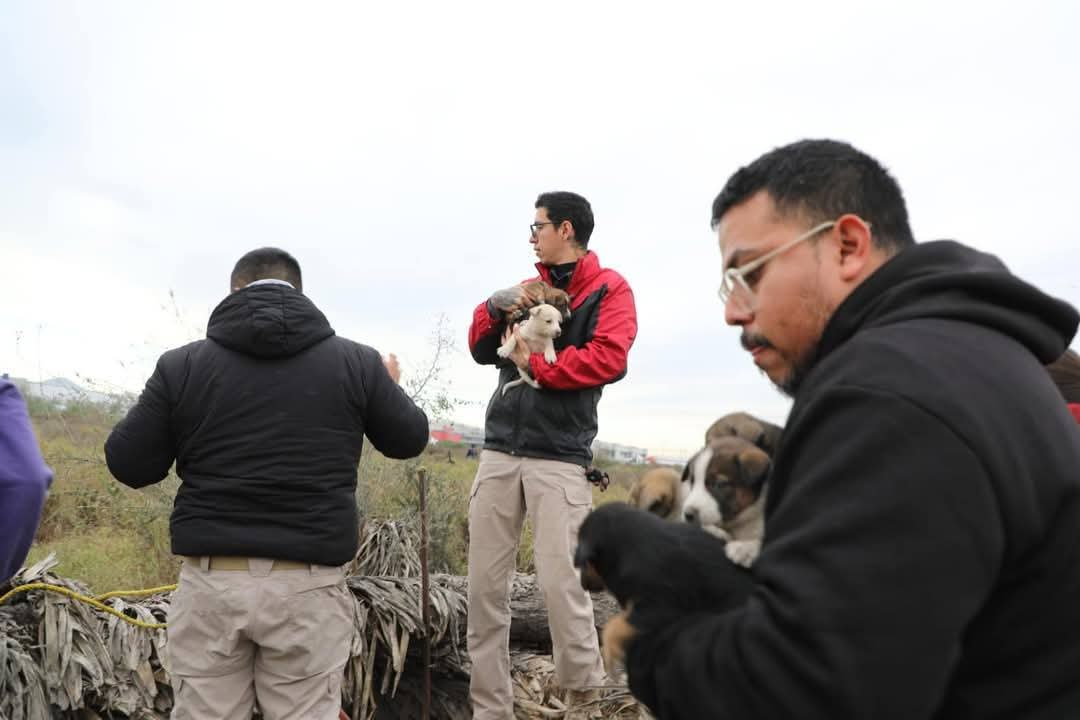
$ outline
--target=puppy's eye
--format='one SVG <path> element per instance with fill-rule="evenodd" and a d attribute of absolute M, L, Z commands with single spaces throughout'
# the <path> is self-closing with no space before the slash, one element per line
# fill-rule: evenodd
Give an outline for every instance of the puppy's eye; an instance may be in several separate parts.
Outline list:
<path fill-rule="evenodd" d="M 727 477 L 721 476 L 712 476 L 706 478 L 706 487 L 716 490 L 723 488 L 728 485 Z"/>

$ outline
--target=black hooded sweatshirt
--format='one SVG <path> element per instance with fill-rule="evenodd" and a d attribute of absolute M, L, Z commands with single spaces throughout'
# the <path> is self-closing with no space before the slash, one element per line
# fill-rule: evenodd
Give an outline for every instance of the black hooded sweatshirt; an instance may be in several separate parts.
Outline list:
<path fill-rule="evenodd" d="M 752 570 L 757 584 L 744 605 L 730 612 L 679 616 L 665 611 L 661 599 L 635 611 L 644 632 L 628 651 L 629 686 L 663 718 L 726 718 L 1022 720 L 1080 718 L 1080 433 L 1042 365 L 1060 356 L 1078 327 L 1076 310 L 1012 276 L 996 258 L 944 240 L 905 249 L 864 282 L 840 305 L 824 331 L 813 368 L 798 390 L 771 473 L 763 550 Z"/>
<path fill-rule="evenodd" d="M 135 406 L 113 430 L 104 447 L 111 474 L 134 489 L 163 480 L 175 458 L 180 484 L 170 522 L 173 553 L 180 555 L 236 555 L 340 566 L 353 558 L 358 542 L 358 513 L 354 495 L 364 434 L 381 453 L 393 458 L 409 458 L 422 452 L 430 438 L 427 417 L 390 377 L 377 350 L 337 336 L 321 312 L 306 296 L 284 284 L 257 284 L 232 293 L 211 313 L 206 338 L 163 354 Z"/>

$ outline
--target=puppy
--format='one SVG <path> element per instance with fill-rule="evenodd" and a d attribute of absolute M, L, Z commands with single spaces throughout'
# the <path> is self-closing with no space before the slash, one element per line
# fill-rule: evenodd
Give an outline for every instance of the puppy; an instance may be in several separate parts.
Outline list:
<path fill-rule="evenodd" d="M 631 622 L 633 608 L 642 606 L 686 613 L 702 611 L 719 612 L 741 605 L 753 590 L 753 579 L 747 571 L 731 562 L 723 551 L 725 542 L 692 525 L 669 522 L 625 503 L 613 502 L 601 506 L 587 516 L 579 530 L 573 565 L 579 569 L 581 585 L 589 592 L 611 591 L 622 609 L 608 621 L 601 633 L 602 655 L 609 671 L 624 658 L 626 645 L 637 632 Z"/>
<path fill-rule="evenodd" d="M 728 541 L 724 552 L 734 562 L 749 568 L 759 554 L 764 533 L 764 507 L 766 496 L 766 481 L 770 465 L 770 458 L 762 449 L 742 437 L 724 436 L 715 439 L 688 461 L 681 478 L 683 501 L 682 507 L 683 519 L 697 525 Z"/>
<path fill-rule="evenodd" d="M 712 424 L 706 432 L 705 437 L 705 446 L 709 445 L 711 441 L 719 437 L 731 436 L 740 437 L 753 443 L 766 452 L 770 457 L 774 456 L 779 444 L 782 428 L 744 412 L 737 412 L 723 416 Z"/>
<path fill-rule="evenodd" d="M 554 287 L 541 280 L 536 280 L 522 284 L 522 288 L 533 298 L 540 298 L 538 304 L 547 304 L 556 308 L 561 314 L 562 322 L 566 322 L 570 317 L 571 297 L 564 291 Z M 528 308 L 520 312 L 517 316 L 511 319 L 512 322 L 524 322 L 527 318 Z"/>
<path fill-rule="evenodd" d="M 561 314 L 554 306 L 542 303 L 528 309 L 528 319 L 517 326 L 521 337 L 532 353 L 543 353 L 545 359 L 550 365 L 556 361 L 556 355 L 552 341 L 561 334 Z M 506 383 L 501 390 L 504 395 L 508 389 L 524 382 L 537 389 L 541 386 L 522 369 L 518 367 L 519 379 Z M 513 332 L 497 350 L 498 356 L 506 358 L 513 352 L 517 343 L 517 336 Z"/>
<path fill-rule="evenodd" d="M 631 489 L 628 502 L 636 507 L 668 520 L 680 520 L 682 516 L 682 502 L 680 476 L 676 471 L 669 468 L 653 468 L 644 473 Z"/>

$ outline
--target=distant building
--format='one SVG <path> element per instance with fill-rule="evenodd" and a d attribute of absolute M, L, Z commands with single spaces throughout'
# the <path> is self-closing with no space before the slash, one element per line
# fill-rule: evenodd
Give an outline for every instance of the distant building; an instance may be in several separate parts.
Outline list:
<path fill-rule="evenodd" d="M 592 448 L 594 456 L 616 462 L 631 464 L 645 464 L 648 453 L 646 448 L 600 441 L 596 440 L 593 444 Z"/>

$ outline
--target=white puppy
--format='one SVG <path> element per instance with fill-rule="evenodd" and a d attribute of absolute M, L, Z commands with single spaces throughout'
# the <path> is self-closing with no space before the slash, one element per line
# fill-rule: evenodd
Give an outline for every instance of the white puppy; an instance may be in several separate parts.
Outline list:
<path fill-rule="evenodd" d="M 552 364 L 556 361 L 556 355 L 552 341 L 561 334 L 562 313 L 555 307 L 544 302 L 530 307 L 528 318 L 517 326 L 519 335 L 533 353 L 542 352 L 547 363 Z M 505 384 L 502 389 L 503 395 L 510 388 L 524 382 L 537 389 L 541 386 L 523 370 L 518 368 L 520 378 Z M 500 357 L 508 358 L 516 347 L 517 339 L 516 334 L 511 334 L 504 344 L 498 348 L 497 353 Z"/>

